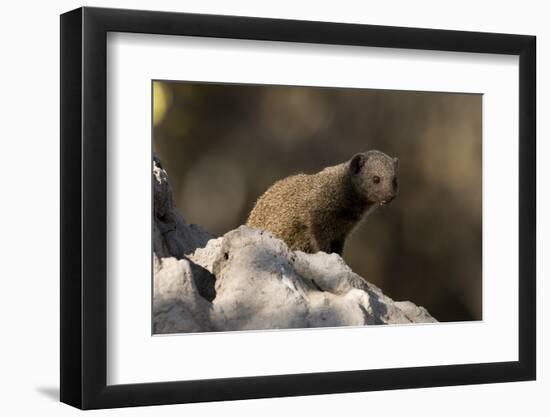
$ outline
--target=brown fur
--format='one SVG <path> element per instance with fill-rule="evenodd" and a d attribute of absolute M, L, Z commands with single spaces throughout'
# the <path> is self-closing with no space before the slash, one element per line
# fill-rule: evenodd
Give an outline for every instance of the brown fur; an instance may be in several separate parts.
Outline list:
<path fill-rule="evenodd" d="M 287 243 L 290 249 L 313 253 L 320 251 L 342 253 L 346 238 L 356 225 L 370 212 L 376 207 L 389 201 L 395 197 L 397 190 L 397 161 L 378 151 L 370 151 L 355 156 L 352 160 L 323 170 L 315 174 L 299 174 L 278 181 L 262 195 L 251 212 L 247 222 L 249 226 L 269 231 Z M 382 178 L 377 184 L 371 184 L 374 174 Z"/>

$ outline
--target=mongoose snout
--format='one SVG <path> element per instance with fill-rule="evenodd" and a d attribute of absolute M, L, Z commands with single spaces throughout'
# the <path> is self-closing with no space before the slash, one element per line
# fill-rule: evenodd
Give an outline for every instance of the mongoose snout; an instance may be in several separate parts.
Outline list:
<path fill-rule="evenodd" d="M 377 207 L 388 204 L 396 198 L 399 187 L 398 172 L 399 164 L 397 158 L 393 158 L 379 151 L 373 150 L 357 154 L 350 160 L 335 166 L 326 168 L 315 174 L 299 174 L 278 181 L 259 198 L 248 219 L 247 225 L 269 231 L 287 243 L 290 249 L 312 253 L 320 251 L 342 254 L 346 238 L 359 222 Z"/>
<path fill-rule="evenodd" d="M 397 177 L 398 176 L 394 175 L 392 181 L 392 193 L 389 195 L 387 199 L 381 201 L 382 206 L 383 205 L 388 204 L 392 201 L 397 197 L 398 188 L 398 184 Z"/>

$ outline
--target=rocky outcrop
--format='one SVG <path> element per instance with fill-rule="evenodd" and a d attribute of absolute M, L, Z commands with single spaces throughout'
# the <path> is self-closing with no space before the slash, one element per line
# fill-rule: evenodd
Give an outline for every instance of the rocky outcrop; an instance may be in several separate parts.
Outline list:
<path fill-rule="evenodd" d="M 175 206 L 169 181 L 166 172 L 162 167 L 159 159 L 155 156 L 153 161 L 153 251 L 159 257 L 171 257 L 181 258 L 182 254 L 191 252 L 198 247 L 203 246 L 213 237 L 197 225 L 188 224 L 180 214 Z"/>
<path fill-rule="evenodd" d="M 338 254 L 292 252 L 284 243 L 267 232 L 242 226 L 218 238 L 214 238 L 198 226 L 187 224 L 174 205 L 166 173 L 155 159 L 153 166 L 154 200 L 154 280 L 153 323 L 154 333 L 167 333 L 347 326 L 384 324 L 424 323 L 437 321 L 424 309 L 410 302 L 396 302 L 383 294 L 381 290 L 353 272 Z"/>

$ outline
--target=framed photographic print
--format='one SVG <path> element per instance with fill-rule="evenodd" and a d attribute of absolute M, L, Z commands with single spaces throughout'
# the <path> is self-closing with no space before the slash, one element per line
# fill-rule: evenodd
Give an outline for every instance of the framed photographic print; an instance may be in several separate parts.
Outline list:
<path fill-rule="evenodd" d="M 82 8 L 61 15 L 61 402 L 86 409 L 532 380 L 536 376 L 535 257 L 536 236 L 535 41 L 533 36 L 146 11 Z"/>

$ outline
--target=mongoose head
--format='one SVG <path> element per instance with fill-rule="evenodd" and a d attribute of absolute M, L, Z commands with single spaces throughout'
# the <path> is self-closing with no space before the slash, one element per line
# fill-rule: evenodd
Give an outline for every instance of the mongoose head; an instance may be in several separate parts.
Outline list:
<path fill-rule="evenodd" d="M 351 181 L 355 190 L 367 203 L 383 205 L 389 203 L 397 196 L 398 190 L 398 159 L 389 156 L 379 151 L 374 150 L 358 154 L 353 157 L 349 163 L 349 168 Z"/>

